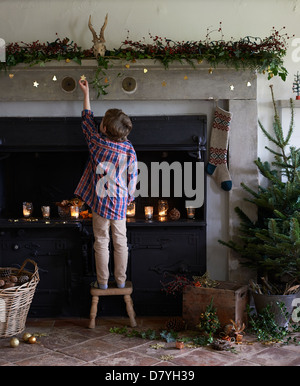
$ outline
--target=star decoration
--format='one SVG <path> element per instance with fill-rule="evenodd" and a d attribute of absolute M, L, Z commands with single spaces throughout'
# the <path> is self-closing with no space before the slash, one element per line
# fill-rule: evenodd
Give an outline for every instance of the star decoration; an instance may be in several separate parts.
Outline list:
<path fill-rule="evenodd" d="M 163 87 L 165 87 L 167 83 L 165 82 L 167 81 L 163 81 L 162 84 Z"/>
<path fill-rule="evenodd" d="M 146 73 L 148 72 L 148 69 L 144 68 L 143 72 L 144 70 L 144 73 Z"/>
<path fill-rule="evenodd" d="M 12 73 L 11 74 L 10 72 L 9 77 L 11 80 L 14 76 L 14 74 Z"/>
<path fill-rule="evenodd" d="M 85 81 L 86 79 L 85 75 L 81 75 L 80 80 Z"/>
<path fill-rule="evenodd" d="M 39 85 L 40 84 L 36 81 L 34 81 L 33 84 L 33 86 L 37 88 Z"/>
<path fill-rule="evenodd" d="M 126 64 L 125 66 L 128 70 L 130 68 L 130 64 Z"/>
<path fill-rule="evenodd" d="M 57 77 L 54 75 L 52 79 L 53 81 L 57 81 Z"/>
<path fill-rule="evenodd" d="M 233 91 L 234 90 L 234 86 L 232 85 L 230 85 L 230 90 Z"/>

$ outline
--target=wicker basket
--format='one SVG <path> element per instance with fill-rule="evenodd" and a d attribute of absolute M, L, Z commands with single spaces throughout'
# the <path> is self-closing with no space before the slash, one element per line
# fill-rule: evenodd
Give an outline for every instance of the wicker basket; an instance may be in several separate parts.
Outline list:
<path fill-rule="evenodd" d="M 25 325 L 30 306 L 35 292 L 36 287 L 39 281 L 39 277 L 37 264 L 32 260 L 26 259 L 20 269 L 14 268 L 10 268 L 12 275 L 18 276 L 25 273 L 29 278 L 29 281 L 21 285 L 4 289 L 0 289 L 0 338 L 13 336 L 19 334 L 25 329 Z M 24 268 L 28 262 L 34 265 L 34 272 L 25 271 Z M 5 268 L 0 268 L 0 274 Z"/>

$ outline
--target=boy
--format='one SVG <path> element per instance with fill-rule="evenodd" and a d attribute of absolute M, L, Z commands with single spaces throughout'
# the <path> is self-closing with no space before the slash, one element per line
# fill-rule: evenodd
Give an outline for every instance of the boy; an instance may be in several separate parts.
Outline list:
<path fill-rule="evenodd" d="M 101 122 L 99 132 L 90 105 L 88 81 L 80 79 L 79 85 L 84 95 L 82 118 L 82 129 L 87 142 L 90 156 L 88 163 L 75 192 L 93 211 L 93 224 L 95 259 L 97 275 L 97 281 L 90 284 L 94 287 L 107 290 L 109 275 L 108 265 L 109 259 L 109 243 L 110 239 L 109 232 L 111 227 L 114 250 L 114 274 L 118 289 L 125 287 L 128 252 L 126 230 L 126 214 L 127 204 L 134 200 L 134 195 L 137 179 L 137 160 L 135 150 L 127 137 L 133 127 L 130 118 L 119 109 L 108 109 Z"/>

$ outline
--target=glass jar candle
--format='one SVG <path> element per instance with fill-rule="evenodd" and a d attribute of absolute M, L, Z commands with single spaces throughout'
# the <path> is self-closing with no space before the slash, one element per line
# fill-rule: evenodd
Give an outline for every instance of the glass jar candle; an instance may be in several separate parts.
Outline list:
<path fill-rule="evenodd" d="M 127 206 L 126 216 L 129 217 L 134 217 L 135 215 L 135 203 L 134 201 L 130 203 Z"/>
<path fill-rule="evenodd" d="M 159 200 L 158 203 L 158 216 L 161 217 L 167 216 L 168 207 L 168 203 L 167 200 Z"/>
<path fill-rule="evenodd" d="M 152 220 L 153 216 L 153 206 L 146 206 L 144 207 L 145 215 L 146 220 Z"/>
<path fill-rule="evenodd" d="M 77 206 L 71 206 L 70 209 L 70 214 L 72 219 L 78 219 L 79 217 L 79 207 Z"/>
<path fill-rule="evenodd" d="M 42 206 L 41 209 L 43 218 L 46 219 L 50 218 L 50 206 Z"/>
<path fill-rule="evenodd" d="M 195 208 L 191 207 L 188 207 L 186 208 L 187 212 L 187 218 L 190 219 L 194 219 L 195 217 Z"/>
<path fill-rule="evenodd" d="M 33 204 L 30 202 L 23 202 L 23 215 L 25 218 L 29 218 L 32 215 L 33 211 Z"/>

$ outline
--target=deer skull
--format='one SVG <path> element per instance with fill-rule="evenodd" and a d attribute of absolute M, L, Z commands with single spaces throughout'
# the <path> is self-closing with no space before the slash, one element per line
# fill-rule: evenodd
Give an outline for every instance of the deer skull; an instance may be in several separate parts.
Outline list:
<path fill-rule="evenodd" d="M 105 43 L 104 35 L 104 31 L 106 27 L 107 24 L 108 14 L 106 14 L 105 20 L 103 25 L 100 31 L 100 36 L 98 37 L 92 25 L 91 20 L 91 16 L 90 14 L 88 26 L 92 33 L 93 37 L 92 42 L 93 40 L 94 45 L 93 46 L 93 52 L 95 57 L 102 56 L 102 57 L 105 56 L 106 47 L 104 43 Z"/>

